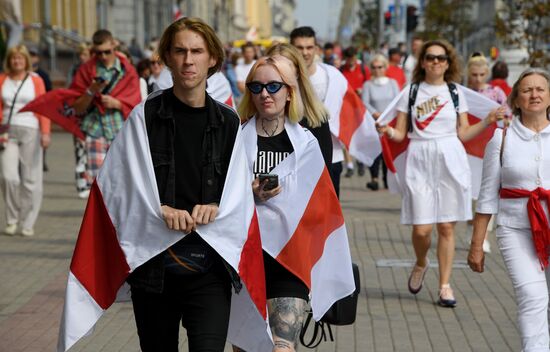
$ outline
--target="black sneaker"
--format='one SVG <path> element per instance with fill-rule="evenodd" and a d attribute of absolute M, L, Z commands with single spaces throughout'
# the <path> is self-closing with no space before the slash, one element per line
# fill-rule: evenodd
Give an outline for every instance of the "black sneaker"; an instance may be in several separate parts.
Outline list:
<path fill-rule="evenodd" d="M 373 181 L 366 183 L 366 187 L 372 190 L 373 191 L 377 191 L 379 188 L 378 182 Z"/>
<path fill-rule="evenodd" d="M 349 178 L 353 176 L 354 172 L 354 171 L 355 170 L 351 169 L 348 168 L 344 176 L 347 178 Z"/>

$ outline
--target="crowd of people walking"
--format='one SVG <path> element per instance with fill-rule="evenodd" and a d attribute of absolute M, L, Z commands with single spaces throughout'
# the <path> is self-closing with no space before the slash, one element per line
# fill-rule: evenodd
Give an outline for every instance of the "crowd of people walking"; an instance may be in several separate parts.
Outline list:
<path fill-rule="evenodd" d="M 468 262 L 473 271 L 483 272 L 485 255 L 492 252 L 488 239 L 496 222 L 496 239 L 516 294 L 519 327 L 523 351 L 549 351 L 547 270 L 550 244 L 548 209 L 550 198 L 550 156 L 545 153 L 550 132 L 550 74 L 542 69 L 526 69 L 510 89 L 507 83 L 508 67 L 501 61 L 492 64 L 480 51 L 468 55 L 464 72 L 459 54 L 448 41 L 413 38 L 409 54 L 398 47 L 373 53 L 353 47 L 343 49 L 331 42 L 321 46 L 312 27 L 296 27 L 290 34 L 289 43 L 276 43 L 264 50 L 248 42 L 237 50 L 223 45 L 212 28 L 198 18 L 181 18 L 169 26 L 147 56 L 134 44 L 126 50 L 106 28 L 94 32 L 91 43 L 78 48 L 79 59 L 68 73 L 71 105 L 83 138 L 74 136 L 76 190 L 81 198 L 87 199 L 107 157 L 123 159 L 123 155 L 109 153 L 110 146 L 134 131 L 126 119 L 143 120 L 144 170 L 150 169 L 154 177 L 147 186 L 157 190 L 158 216 L 167 229 L 184 233 L 183 238 L 167 246 L 127 273 L 142 351 L 177 351 L 180 324 L 187 329 L 190 351 L 222 351 L 228 338 L 237 350 L 256 350 L 250 338 L 235 334 L 232 302 L 243 286 L 252 296 L 256 293 L 226 253 L 205 239 L 201 229 L 214 227 L 229 209 L 236 209 L 227 194 L 237 155 L 247 162 L 251 184 L 247 185 L 254 214 L 247 228 L 257 228 L 262 241 L 256 253 L 262 264 L 254 268 L 261 274 L 273 351 L 297 351 L 301 328 L 310 307 L 318 318 L 336 301 L 352 293 L 354 287 L 350 253 L 340 202 L 340 177 L 363 173 L 366 165 L 353 152 L 350 141 L 340 131 L 359 127 L 347 120 L 349 94 L 356 96 L 366 109 L 365 119 L 374 119 L 384 154 L 374 155 L 366 188 L 375 191 L 395 185 L 401 194 L 401 223 L 412 227 L 411 241 L 415 261 L 405 285 L 413 296 L 421 293 L 430 262 L 429 255 L 435 228 L 438 276 L 437 304 L 444 308 L 460 308 L 450 283 L 455 252 L 455 227 L 458 222 L 472 221 L 472 207 L 475 213 Z M 5 205 L 6 235 L 33 236 L 41 204 L 45 150 L 51 143 L 50 116 L 19 110 L 43 94 L 50 94 L 33 64 L 30 52 L 23 44 L 9 48 L 0 80 L 0 186 Z M 483 160 L 480 174 L 473 171 L 468 144 L 474 143 Z M 120 250 L 132 252 L 144 244 L 123 244 Z M 393 145 L 405 146 L 401 165 Z M 337 255 L 340 264 L 321 262 Z M 245 194 L 237 206 L 248 208 Z M 142 230 L 154 232 L 157 225 Z"/>

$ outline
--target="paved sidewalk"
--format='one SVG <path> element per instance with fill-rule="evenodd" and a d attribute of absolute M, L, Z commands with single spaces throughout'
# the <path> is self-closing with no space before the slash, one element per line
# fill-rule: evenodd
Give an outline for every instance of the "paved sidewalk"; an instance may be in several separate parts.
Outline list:
<path fill-rule="evenodd" d="M 361 267 L 361 292 L 356 323 L 352 326 L 334 328 L 335 342 L 324 342 L 315 350 L 344 352 L 351 351 L 437 351 L 519 351 L 521 347 L 515 320 L 516 309 L 513 292 L 493 235 L 491 242 L 494 251 L 486 259 L 486 272 L 481 275 L 473 273 L 463 265 L 467 255 L 470 234 L 466 224 L 457 225 L 455 269 L 451 281 L 458 303 L 456 309 L 446 309 L 436 306 L 438 282 L 437 267 L 430 268 L 423 288 L 415 297 L 407 291 L 407 280 L 413 255 L 409 227 L 399 225 L 400 199 L 384 190 L 373 193 L 364 187 L 369 178 L 355 176 L 350 179 L 342 178 L 341 200 L 344 208 L 353 258 Z M 85 203 L 76 197 L 73 176 L 74 165 L 72 139 L 67 134 L 60 133 L 53 135 L 53 144 L 46 157 L 51 171 L 46 174 L 43 205 L 33 238 L 0 236 L 0 352 L 30 351 L 34 352 L 55 350 L 67 274 Z M 139 350 L 131 304 L 115 304 L 103 317 L 92 335 L 81 340 L 71 351 L 110 352 Z M 437 263 L 435 237 L 429 256 L 433 263 Z M 181 332 L 181 351 L 187 351 L 184 331 Z M 5 219 L 0 215 L 0 231 L 5 225 Z M 0 211 L 5 205 L 0 201 Z"/>

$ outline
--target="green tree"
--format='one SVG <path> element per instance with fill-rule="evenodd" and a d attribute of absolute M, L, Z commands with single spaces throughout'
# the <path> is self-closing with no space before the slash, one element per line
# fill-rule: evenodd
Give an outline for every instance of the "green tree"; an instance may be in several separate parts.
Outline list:
<path fill-rule="evenodd" d="M 456 48 L 472 33 L 473 27 L 471 20 L 470 21 L 472 10 L 473 0 L 428 0 L 425 7 L 424 12 L 425 21 L 424 24 L 425 29 L 420 34 L 426 39 L 444 39 L 452 43 Z"/>
<path fill-rule="evenodd" d="M 521 1 L 507 1 L 501 9 L 497 12 L 495 29 L 497 34 L 504 44 L 515 47 L 522 47 L 526 49 L 528 53 L 528 57 L 525 61 L 532 67 L 548 67 L 550 64 L 550 54 L 547 49 L 550 42 L 550 2 L 543 0 L 523 0 Z"/>
<path fill-rule="evenodd" d="M 378 47 L 379 43 L 378 42 L 378 1 L 368 0 L 362 0 L 359 4 L 359 10 L 357 14 L 360 25 L 358 29 L 354 34 L 352 40 L 355 45 L 366 44 L 373 48 Z"/>

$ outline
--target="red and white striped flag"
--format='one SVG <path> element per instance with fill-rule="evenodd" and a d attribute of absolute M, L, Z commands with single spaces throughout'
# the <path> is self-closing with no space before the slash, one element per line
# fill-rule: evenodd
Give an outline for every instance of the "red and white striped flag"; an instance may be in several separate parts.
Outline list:
<path fill-rule="evenodd" d="M 176 21 L 183 17 L 183 13 L 181 10 L 180 6 L 176 4 L 173 4 L 172 9 L 173 21 Z"/>
<path fill-rule="evenodd" d="M 143 111 L 145 101 L 136 107 L 113 143 L 102 167 L 92 187 L 70 268 L 57 351 L 66 351 L 82 337 L 91 332 L 99 318 L 118 299 L 127 298 L 129 289 L 125 281 L 131 272 L 184 237 L 183 232 L 169 230 L 163 221 L 159 196 L 151 158 Z M 232 154 L 217 217 L 213 223 L 198 227 L 197 232 L 207 242 L 239 273 L 243 286 L 239 294 L 233 293 L 228 340 L 248 351 L 269 351 L 273 347 L 266 319 L 265 281 L 260 237 L 251 186 L 252 181 L 239 128 Z"/>
<path fill-rule="evenodd" d="M 226 77 L 222 72 L 217 72 L 208 78 L 207 83 L 207 91 L 210 96 L 214 99 L 227 105 L 235 109 L 236 107 L 234 102 L 231 88 L 230 83 Z"/>
<path fill-rule="evenodd" d="M 392 193 L 401 193 L 404 182 L 405 169 L 409 139 L 406 137 L 402 142 L 398 143 L 389 140 L 385 135 L 380 138 L 382 144 L 384 160 L 388 168 L 388 184 L 389 188 Z M 498 124 L 494 123 L 477 136 L 464 144 L 467 154 L 472 176 L 472 196 L 476 200 L 480 187 L 483 157 L 486 146 L 492 136 Z M 470 89 L 460 85 L 456 85 L 463 91 L 468 107 L 468 117 L 470 124 L 474 124 L 486 118 L 490 111 L 500 106 L 499 104 L 480 94 Z M 409 93 L 406 87 L 388 106 L 381 115 L 378 121 L 379 125 L 389 125 L 395 127 L 397 112 L 397 105 L 402 96 Z"/>
<path fill-rule="evenodd" d="M 352 156 L 367 165 L 371 165 L 376 157 L 382 152 L 375 126 L 375 120 L 367 110 L 360 98 L 351 87 L 343 75 L 337 69 L 332 66 L 324 64 L 318 64 L 318 68 L 326 70 L 328 81 L 328 87 L 326 97 L 324 101 L 331 117 L 329 123 L 331 133 L 340 140 Z"/>
<path fill-rule="evenodd" d="M 355 289 L 350 251 L 343 214 L 326 167 L 317 141 L 310 132 L 305 131 L 302 127 L 287 120 L 285 126 L 294 151 L 275 167 L 271 172 L 278 175 L 282 189 L 281 193 L 265 202 L 256 205 L 263 249 L 305 283 L 310 290 L 311 304 L 314 319 L 319 320 L 336 300 L 350 295 Z M 243 138 L 245 142 L 251 175 L 257 152 L 256 119 L 252 118 L 243 128 Z"/>

